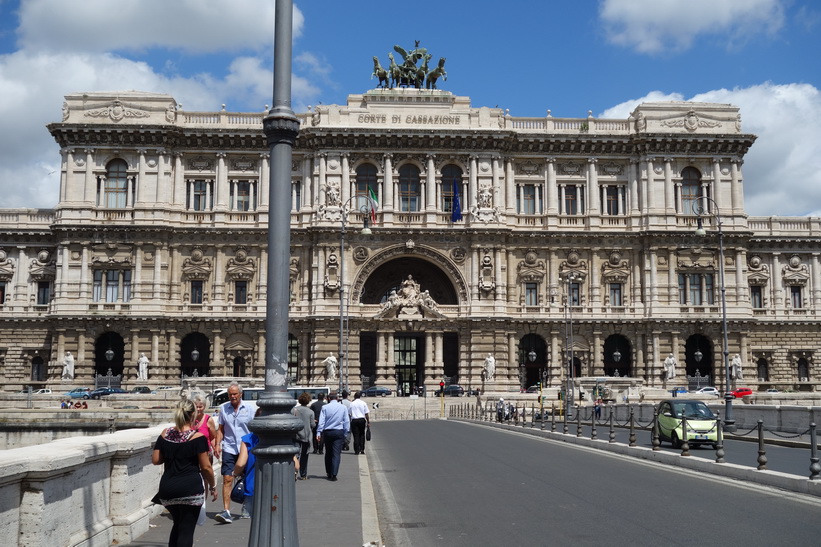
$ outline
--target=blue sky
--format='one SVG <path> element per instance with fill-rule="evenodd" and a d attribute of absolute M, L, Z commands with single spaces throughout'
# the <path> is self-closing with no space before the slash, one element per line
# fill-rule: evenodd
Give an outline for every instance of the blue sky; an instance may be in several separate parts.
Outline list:
<path fill-rule="evenodd" d="M 811 0 L 596 0 L 530 2 L 450 1 L 381 2 L 365 1 L 295 2 L 293 106 L 298 113 L 315 104 L 345 103 L 348 93 L 361 93 L 376 86 L 371 77 L 374 55 L 385 65 L 395 43 L 409 49 L 417 39 L 435 58 L 446 57 L 447 80 L 439 88 L 470 97 L 473 105 L 507 108 L 513 116 L 544 116 L 548 108 L 556 117 L 625 116 L 640 102 L 654 100 L 694 100 L 737 104 L 742 110 L 742 130 L 759 135 L 743 166 L 747 210 L 753 215 L 821 215 L 821 26 L 821 3 Z M 80 91 L 142 90 L 169 93 L 187 110 L 227 110 L 261 111 L 271 100 L 274 0 L 0 0 L 0 207 L 53 207 L 57 200 L 59 152 L 44 125 L 59 120 L 63 95 Z"/>

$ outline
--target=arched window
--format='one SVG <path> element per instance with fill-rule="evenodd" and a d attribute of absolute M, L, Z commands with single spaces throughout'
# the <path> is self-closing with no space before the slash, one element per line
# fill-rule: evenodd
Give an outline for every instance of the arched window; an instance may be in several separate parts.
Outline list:
<path fill-rule="evenodd" d="M 803 382 L 809 381 L 809 364 L 806 358 L 801 357 L 798 361 L 798 371 L 797 369 L 799 381 L 805 381 Z"/>
<path fill-rule="evenodd" d="M 377 169 L 374 165 L 366 163 L 359 166 L 356 171 L 356 208 L 360 210 L 364 206 L 368 206 L 369 203 L 367 198 L 377 196 L 378 192 Z"/>
<path fill-rule="evenodd" d="M 455 191 L 459 192 L 460 203 L 464 201 L 462 194 L 462 183 L 463 173 L 461 168 L 455 165 L 450 164 L 443 167 L 442 171 L 441 186 L 441 210 L 444 212 L 452 212 L 454 200 Z"/>
<path fill-rule="evenodd" d="M 121 159 L 115 159 L 108 163 L 103 189 L 103 194 L 101 202 L 104 208 L 126 208 L 128 199 L 127 163 Z"/>
<path fill-rule="evenodd" d="M 419 169 L 415 166 L 410 164 L 405 164 L 399 170 L 399 187 L 400 211 L 405 212 L 414 212 L 420 210 L 420 198 L 421 194 L 420 175 Z"/>
<path fill-rule="evenodd" d="M 687 167 L 682 170 L 681 197 L 681 203 L 682 207 L 680 212 L 685 215 L 694 214 L 698 211 L 698 203 L 701 196 L 701 173 L 696 169 L 692 167 Z"/>

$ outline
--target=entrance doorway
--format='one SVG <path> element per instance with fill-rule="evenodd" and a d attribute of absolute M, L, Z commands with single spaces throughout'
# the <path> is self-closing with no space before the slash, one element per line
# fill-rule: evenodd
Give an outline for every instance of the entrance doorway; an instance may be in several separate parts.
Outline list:
<path fill-rule="evenodd" d="M 417 392 L 417 387 L 424 384 L 424 360 L 425 348 L 424 337 L 416 334 L 396 334 L 394 342 L 394 356 L 397 385 L 397 395 L 402 396 L 409 396 Z"/>

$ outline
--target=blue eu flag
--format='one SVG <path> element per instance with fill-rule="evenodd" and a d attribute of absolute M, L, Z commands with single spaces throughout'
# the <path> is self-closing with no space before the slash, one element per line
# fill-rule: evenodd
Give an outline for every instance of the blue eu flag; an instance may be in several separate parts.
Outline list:
<path fill-rule="evenodd" d="M 451 218 L 452 222 L 462 221 L 461 205 L 460 201 L 458 184 L 457 180 L 453 180 L 453 194 L 452 213 Z"/>

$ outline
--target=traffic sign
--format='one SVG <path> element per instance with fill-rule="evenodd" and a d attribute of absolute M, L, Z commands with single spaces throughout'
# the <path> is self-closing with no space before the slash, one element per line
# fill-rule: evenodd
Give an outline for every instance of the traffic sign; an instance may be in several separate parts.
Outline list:
<path fill-rule="evenodd" d="M 372 402 L 372 407 L 375 409 L 379 409 L 379 404 L 378 402 L 374 402 L 373 404 Z"/>

